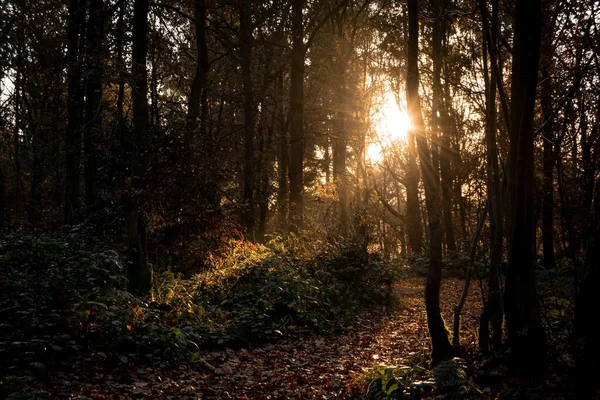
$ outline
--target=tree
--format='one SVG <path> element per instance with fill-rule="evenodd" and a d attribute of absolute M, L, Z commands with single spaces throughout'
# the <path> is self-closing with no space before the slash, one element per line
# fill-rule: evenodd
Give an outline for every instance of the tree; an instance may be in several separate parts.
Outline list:
<path fill-rule="evenodd" d="M 408 67 L 406 83 L 406 91 L 409 115 L 412 121 L 412 130 L 416 137 L 422 177 L 424 182 L 429 232 L 429 265 L 425 293 L 428 326 L 432 344 L 432 364 L 436 365 L 439 362 L 452 356 L 454 351 L 448 337 L 448 333 L 441 315 L 440 306 L 440 294 L 442 263 L 442 227 L 440 215 L 439 176 L 434 168 L 431 157 L 431 151 L 427 142 L 418 89 L 419 85 L 418 56 L 419 56 L 418 41 L 419 30 L 418 17 L 419 9 L 418 0 L 408 0 L 409 33 L 408 54 Z"/>
<path fill-rule="evenodd" d="M 102 68 L 101 55 L 104 26 L 104 9 L 103 0 L 90 0 L 90 6 L 86 34 L 85 65 L 86 69 L 85 90 L 84 137 L 84 166 L 85 196 L 86 204 L 88 211 L 97 200 L 97 169 L 98 137 L 102 115 Z"/>
<path fill-rule="evenodd" d="M 304 141 L 304 71 L 305 53 L 303 19 L 303 0 L 292 0 L 292 51 L 290 93 L 290 130 L 289 189 L 290 193 L 289 210 L 290 231 L 296 232 L 303 226 L 303 200 L 304 184 L 303 179 Z"/>
<path fill-rule="evenodd" d="M 83 0 L 69 0 L 69 11 L 67 47 L 68 68 L 67 75 L 68 88 L 67 107 L 67 116 L 68 122 L 66 130 L 66 163 L 64 222 L 68 225 L 74 223 L 80 208 L 80 175 L 79 171 L 81 135 L 81 105 L 83 101 L 83 95 L 81 78 L 82 72 L 82 65 L 79 53 L 80 33 L 84 18 L 85 11 L 83 7 Z"/>
<path fill-rule="evenodd" d="M 452 218 L 452 198 L 451 194 L 452 180 L 450 164 L 450 155 L 448 113 L 445 107 L 444 98 L 442 90 L 441 75 L 443 60 L 443 53 L 444 39 L 447 30 L 446 11 L 446 5 L 444 0 L 433 0 L 431 3 L 433 10 L 432 52 L 433 64 L 432 101 L 432 105 L 431 109 L 432 119 L 433 142 L 440 143 L 439 162 L 441 182 L 441 195 L 442 217 L 446 246 L 448 251 L 456 251 L 456 246 Z"/>
<path fill-rule="evenodd" d="M 207 41 L 206 36 L 206 7 L 205 0 L 194 0 L 194 20 L 195 32 L 196 54 L 196 67 L 193 81 L 188 100 L 188 104 L 186 128 L 184 139 L 185 148 L 189 148 L 193 133 L 198 123 L 198 117 L 200 117 L 200 135 L 203 139 L 206 135 L 207 99 L 207 77 L 209 65 Z"/>
<path fill-rule="evenodd" d="M 540 308 L 536 289 L 534 245 L 535 241 L 534 216 L 535 187 L 534 174 L 534 141 L 533 120 L 541 42 L 541 0 L 516 0 L 514 19 L 514 49 L 511 78 L 510 130 L 509 181 L 510 222 L 511 230 L 508 242 L 508 266 L 504 300 L 508 341 L 517 365 L 527 372 L 534 372 L 536 367 L 543 367 L 546 355 L 545 334 L 542 325 Z"/>
<path fill-rule="evenodd" d="M 498 0 L 492 2 L 492 29 L 491 33 L 487 15 L 487 8 L 484 1 L 479 0 L 482 15 L 483 35 L 483 62 L 486 97 L 486 159 L 487 185 L 490 231 L 490 264 L 488 282 L 488 294 L 480 320 L 479 335 L 479 350 L 486 354 L 489 350 L 490 338 L 489 334 L 491 329 L 491 348 L 499 351 L 502 340 L 502 327 L 503 315 L 500 282 L 500 269 L 502 260 L 504 231 L 503 224 L 503 206 L 501 182 L 498 159 L 497 132 L 497 118 L 496 97 L 497 91 L 496 68 L 488 68 L 488 53 L 496 50 L 496 43 L 498 8 Z"/>
<path fill-rule="evenodd" d="M 134 153 L 132 158 L 131 175 L 131 192 L 126 201 L 128 212 L 128 254 L 130 262 L 127 272 L 128 278 L 128 291 L 144 295 L 148 294 L 151 287 L 151 272 L 146 257 L 146 221 L 138 199 L 134 194 L 144 188 L 144 163 L 146 152 L 148 130 L 147 73 L 146 63 L 148 48 L 148 22 L 149 0 L 135 0 L 134 6 L 133 29 L 133 46 L 131 74 L 132 78 L 133 120 L 133 133 Z"/>

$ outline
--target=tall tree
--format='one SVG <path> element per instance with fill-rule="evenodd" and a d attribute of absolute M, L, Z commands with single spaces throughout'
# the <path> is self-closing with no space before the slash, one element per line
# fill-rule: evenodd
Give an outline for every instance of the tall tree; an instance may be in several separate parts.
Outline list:
<path fill-rule="evenodd" d="M 305 51 L 303 21 L 303 12 L 304 0 L 292 0 L 292 51 L 290 93 L 290 147 L 289 170 L 290 193 L 289 216 L 290 230 L 296 232 L 303 226 L 303 197 L 304 187 L 303 178 L 304 144 L 304 71 Z"/>
<path fill-rule="evenodd" d="M 134 152 L 132 160 L 131 192 L 127 199 L 128 217 L 128 255 L 130 261 L 128 271 L 128 290 L 134 293 L 147 294 L 151 287 L 151 272 L 146 257 L 146 223 L 143 211 L 135 196 L 137 192 L 144 188 L 144 162 L 148 138 L 148 119 L 147 80 L 148 22 L 149 0 L 135 0 L 134 5 L 133 30 L 133 44 L 131 77 L 132 82 L 133 118 L 133 136 Z"/>
<path fill-rule="evenodd" d="M 553 113 L 553 64 L 554 52 L 553 48 L 554 14 L 552 8 L 553 1 L 547 0 L 544 3 L 543 29 L 544 33 L 542 41 L 541 58 L 541 78 L 542 84 L 541 105 L 544 122 L 542 135 L 543 141 L 543 177 L 541 207 L 542 223 L 543 264 L 546 269 L 550 269 L 555 265 L 554 236 L 554 179 L 553 175 L 554 167 L 554 131 L 555 127 Z"/>
<path fill-rule="evenodd" d="M 79 170 L 80 166 L 81 126 L 81 107 L 83 100 L 81 61 L 79 55 L 79 46 L 81 26 L 84 20 L 85 12 L 83 0 L 69 0 L 69 14 L 67 38 L 67 57 L 68 61 L 67 78 L 68 91 L 67 104 L 66 153 L 66 166 L 64 219 L 65 225 L 74 223 L 80 208 L 80 175 Z"/>
<path fill-rule="evenodd" d="M 514 34 L 514 47 L 511 78 L 510 130 L 509 191 L 511 227 L 508 250 L 508 266 L 504 299 L 508 340 L 513 355 L 524 371 L 533 372 L 533 366 L 543 366 L 546 354 L 545 335 L 542 325 L 540 308 L 536 288 L 534 247 L 535 243 L 534 214 L 535 191 L 534 166 L 534 143 L 533 120 L 541 42 L 541 0 L 516 0 L 513 24 Z"/>
<path fill-rule="evenodd" d="M 207 75 L 209 66 L 207 40 L 206 35 L 206 5 L 205 0 L 194 0 L 194 15 L 195 33 L 196 55 L 196 66 L 194 78 L 188 100 L 186 127 L 184 138 L 185 146 L 189 147 L 194 131 L 198 124 L 198 117 L 200 117 L 200 136 L 204 138 L 206 132 L 207 94 Z"/>
<path fill-rule="evenodd" d="M 441 76 L 444 55 L 443 48 L 448 24 L 446 20 L 446 0 L 432 0 L 431 4 L 433 9 L 433 39 L 432 44 L 433 60 L 432 105 L 431 109 L 432 119 L 432 130 L 436 133 L 432 136 L 441 143 L 439 157 L 440 155 L 441 200 L 444 234 L 446 245 L 448 251 L 455 251 L 456 247 L 452 219 L 452 198 L 451 194 L 452 182 L 450 163 L 450 158 L 451 154 L 449 140 L 449 118 L 448 113 L 445 107 L 444 97 L 442 89 Z"/>
<path fill-rule="evenodd" d="M 88 209 L 96 202 L 97 186 L 97 141 L 101 126 L 102 86 L 102 69 L 103 65 L 101 55 L 104 20 L 103 0 L 90 0 L 89 14 L 87 23 L 86 42 L 86 69 L 85 92 L 84 135 L 84 164 L 85 198 Z"/>
<path fill-rule="evenodd" d="M 244 108 L 244 167 L 243 200 L 244 209 L 242 217 L 242 224 L 246 230 L 246 234 L 249 239 L 253 241 L 255 232 L 254 186 L 255 173 L 254 168 L 254 141 L 255 119 L 255 108 L 252 69 L 253 32 L 254 28 L 252 20 L 252 11 L 251 2 L 246 0 L 240 0 L 239 5 L 239 16 L 240 22 L 239 43 L 241 69 L 243 86 Z"/>
<path fill-rule="evenodd" d="M 490 266 L 488 278 L 488 294 L 480 320 L 479 335 L 479 350 L 484 353 L 489 351 L 491 327 L 491 346 L 495 351 L 500 349 L 502 338 L 502 329 L 503 315 L 500 282 L 500 268 L 502 260 L 503 244 L 503 207 L 501 181 L 498 159 L 497 132 L 497 119 L 496 96 L 497 92 L 495 68 L 489 68 L 488 59 L 488 43 L 493 52 L 496 48 L 496 42 L 498 11 L 498 0 L 492 1 L 492 33 L 489 26 L 485 1 L 479 0 L 483 24 L 483 59 L 486 100 L 486 160 L 487 184 L 490 230 Z"/>
<path fill-rule="evenodd" d="M 409 115 L 412 121 L 412 130 L 416 137 L 422 177 L 424 183 L 429 232 L 429 265 L 426 284 L 425 296 L 428 326 L 432 344 L 432 365 L 452 356 L 454 351 L 449 339 L 447 330 L 441 314 L 440 305 L 440 294 L 442 263 L 442 231 L 438 174 L 434 170 L 430 149 L 427 140 L 420 102 L 418 61 L 419 55 L 418 39 L 419 33 L 419 0 L 408 0 L 409 33 L 408 38 L 408 52 L 406 90 Z"/>

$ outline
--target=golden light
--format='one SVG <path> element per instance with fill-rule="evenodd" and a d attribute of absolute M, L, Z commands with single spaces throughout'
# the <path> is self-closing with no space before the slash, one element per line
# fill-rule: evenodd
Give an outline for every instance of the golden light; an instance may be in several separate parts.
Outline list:
<path fill-rule="evenodd" d="M 411 126 L 410 120 L 406 112 L 400 109 L 397 101 L 394 95 L 391 91 L 386 91 L 383 95 L 382 101 L 374 113 L 373 120 L 376 136 L 373 141 L 367 146 L 366 155 L 367 159 L 378 164 L 383 158 L 385 148 L 399 144 L 399 142 L 406 142 L 407 133 Z"/>

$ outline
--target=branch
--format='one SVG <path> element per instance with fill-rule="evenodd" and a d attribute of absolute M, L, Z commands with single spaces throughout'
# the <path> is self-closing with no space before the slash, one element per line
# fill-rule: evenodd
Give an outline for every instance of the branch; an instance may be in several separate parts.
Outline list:
<path fill-rule="evenodd" d="M 403 215 L 391 206 L 383 197 L 381 193 L 376 186 L 374 188 L 377 194 L 378 198 L 386 210 L 394 216 L 400 220 L 403 221 L 405 220 Z"/>
<path fill-rule="evenodd" d="M 497 85 L 497 89 L 499 93 L 506 126 L 507 130 L 510 131 L 509 127 L 510 123 L 509 105 L 499 71 L 498 61 L 496 55 L 496 49 L 492 47 L 493 43 L 490 32 L 490 27 L 487 15 L 487 8 L 484 0 L 480 0 L 480 7 L 483 25 L 483 33 L 486 39 L 489 54 L 492 62 L 491 62 Z"/>
<path fill-rule="evenodd" d="M 304 50 L 305 54 L 312 45 L 316 35 L 329 19 L 342 8 L 346 6 L 351 0 L 343 0 L 343 1 L 330 10 L 325 16 L 325 17 L 321 19 L 313 29 L 309 36 L 305 45 Z"/>
<path fill-rule="evenodd" d="M 187 14 L 180 9 L 174 6 L 164 3 L 157 2 L 153 2 L 149 4 L 150 7 L 154 7 L 167 9 L 192 22 L 197 25 L 197 22 L 195 18 Z"/>

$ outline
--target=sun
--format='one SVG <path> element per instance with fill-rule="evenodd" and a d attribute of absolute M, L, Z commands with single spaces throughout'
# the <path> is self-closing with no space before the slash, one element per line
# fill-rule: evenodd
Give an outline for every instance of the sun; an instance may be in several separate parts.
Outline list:
<path fill-rule="evenodd" d="M 411 126 L 410 119 L 406 111 L 401 110 L 394 94 L 390 91 L 386 91 L 378 108 L 373 115 L 374 128 L 376 135 L 374 139 L 367 147 L 366 155 L 368 160 L 378 163 L 382 161 L 385 148 L 406 142 L 407 134 Z"/>

